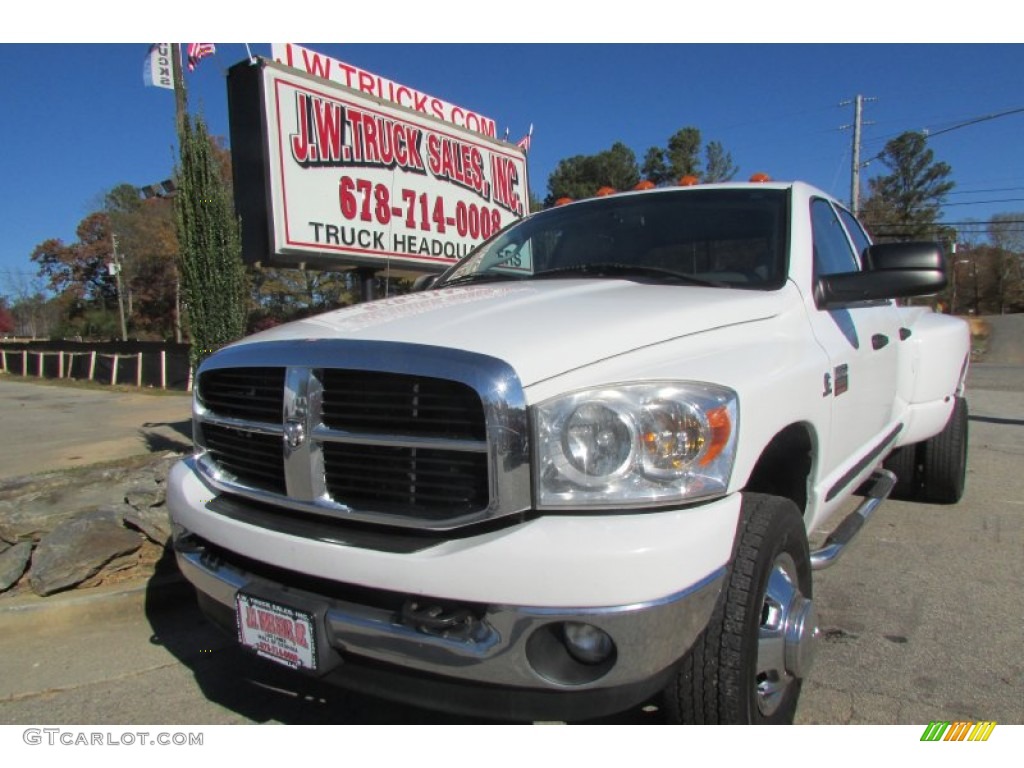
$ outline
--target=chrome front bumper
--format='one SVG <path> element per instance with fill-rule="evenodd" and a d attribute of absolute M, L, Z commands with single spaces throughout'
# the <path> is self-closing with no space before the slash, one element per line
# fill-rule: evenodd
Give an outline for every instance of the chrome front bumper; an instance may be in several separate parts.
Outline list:
<path fill-rule="evenodd" d="M 177 560 L 183 575 L 208 599 L 233 614 L 238 590 L 258 590 L 262 595 L 279 595 L 285 605 L 290 597 L 321 606 L 327 642 L 340 656 L 343 668 L 346 660 L 362 660 L 419 675 L 434 676 L 462 684 L 557 693 L 636 689 L 655 679 L 662 679 L 690 647 L 707 624 L 724 581 L 726 570 L 723 566 L 697 583 L 659 600 L 635 604 L 595 608 L 562 608 L 501 605 L 475 606 L 477 618 L 471 631 L 454 636 L 433 633 L 404 621 L 401 611 L 336 599 L 285 583 L 288 576 L 272 578 L 256 575 L 231 562 L 231 554 L 216 554 L 197 537 L 179 528 L 175 541 Z M 564 675 L 548 661 L 553 642 L 538 640 L 563 622 L 581 622 L 600 628 L 611 637 L 616 651 L 611 664 L 579 675 Z M 436 701 L 437 708 L 446 708 L 444 701 Z M 410 596 L 429 604 L 429 598 Z M 400 690 L 391 697 L 402 699 Z"/>

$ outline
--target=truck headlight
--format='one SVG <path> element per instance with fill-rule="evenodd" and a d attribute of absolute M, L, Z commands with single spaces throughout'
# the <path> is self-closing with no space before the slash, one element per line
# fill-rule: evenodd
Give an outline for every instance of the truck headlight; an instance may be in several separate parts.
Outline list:
<path fill-rule="evenodd" d="M 701 383 L 669 382 L 625 385 L 576 392 L 541 403 L 534 409 L 535 489 L 539 507 L 608 507 L 656 505 L 722 494 L 726 490 L 734 459 L 739 410 L 735 393 L 727 388 Z"/>

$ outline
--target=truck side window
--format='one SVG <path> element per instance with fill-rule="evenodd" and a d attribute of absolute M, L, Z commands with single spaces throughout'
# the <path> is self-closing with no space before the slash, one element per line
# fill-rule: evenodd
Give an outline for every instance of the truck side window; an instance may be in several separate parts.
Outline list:
<path fill-rule="evenodd" d="M 839 215 L 855 247 L 860 260 L 862 261 L 865 250 L 871 245 L 871 241 L 859 221 L 850 212 L 845 209 L 836 207 Z"/>
<path fill-rule="evenodd" d="M 821 199 L 812 200 L 811 214 L 813 234 L 814 258 L 814 268 L 816 276 L 860 271 L 860 261 L 854 253 L 845 229 L 828 201 Z"/>

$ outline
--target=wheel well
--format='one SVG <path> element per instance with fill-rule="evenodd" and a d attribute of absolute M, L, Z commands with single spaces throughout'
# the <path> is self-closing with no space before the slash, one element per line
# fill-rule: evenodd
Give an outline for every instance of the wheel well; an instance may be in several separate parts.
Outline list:
<path fill-rule="evenodd" d="M 802 513 L 806 511 L 808 484 L 812 463 L 812 439 L 806 427 L 795 424 L 784 429 L 775 436 L 761 454 L 743 490 L 788 498 L 794 502 Z"/>

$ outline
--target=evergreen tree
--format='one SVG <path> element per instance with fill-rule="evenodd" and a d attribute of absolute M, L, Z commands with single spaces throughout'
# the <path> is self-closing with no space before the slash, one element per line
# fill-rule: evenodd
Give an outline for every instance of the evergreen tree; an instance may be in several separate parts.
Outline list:
<path fill-rule="evenodd" d="M 666 152 L 670 178 L 674 182 L 685 176 L 700 176 L 700 165 L 699 152 L 701 144 L 701 135 L 698 128 L 690 126 L 676 131 L 668 140 Z"/>
<path fill-rule="evenodd" d="M 905 132 L 888 142 L 879 157 L 891 173 L 869 179 L 870 193 L 862 208 L 863 220 L 876 237 L 883 240 L 954 240 L 955 233 L 937 223 L 941 215 L 940 207 L 946 195 L 955 185 L 949 178 L 953 170 L 948 164 L 936 161 L 923 133 Z"/>
<path fill-rule="evenodd" d="M 556 200 L 562 197 L 581 199 L 592 196 L 602 187 L 607 186 L 620 191 L 631 189 L 640 180 L 635 153 L 621 142 L 615 142 L 611 148 L 595 155 L 580 155 L 561 160 L 548 181 L 549 194 L 545 201 L 545 205 L 550 205 Z"/>
<path fill-rule="evenodd" d="M 652 182 L 657 186 L 661 186 L 674 181 L 671 177 L 671 173 L 666 163 L 665 156 L 665 149 L 658 147 L 650 147 L 646 153 L 644 162 L 641 168 L 641 172 L 644 178 Z"/>
<path fill-rule="evenodd" d="M 720 141 L 710 141 L 705 148 L 705 169 L 703 173 L 703 182 L 708 183 L 713 183 L 731 181 L 735 176 L 739 169 L 733 162 L 731 154 L 726 152 Z"/>
<path fill-rule="evenodd" d="M 175 198 L 176 231 L 180 249 L 179 264 L 185 317 L 191 340 L 190 358 L 193 367 L 218 348 L 241 337 L 246 331 L 248 288 L 241 253 L 240 231 L 229 190 L 223 179 L 211 138 L 202 117 L 193 118 L 186 114 L 180 124 L 180 165 L 176 170 L 178 193 Z"/>

